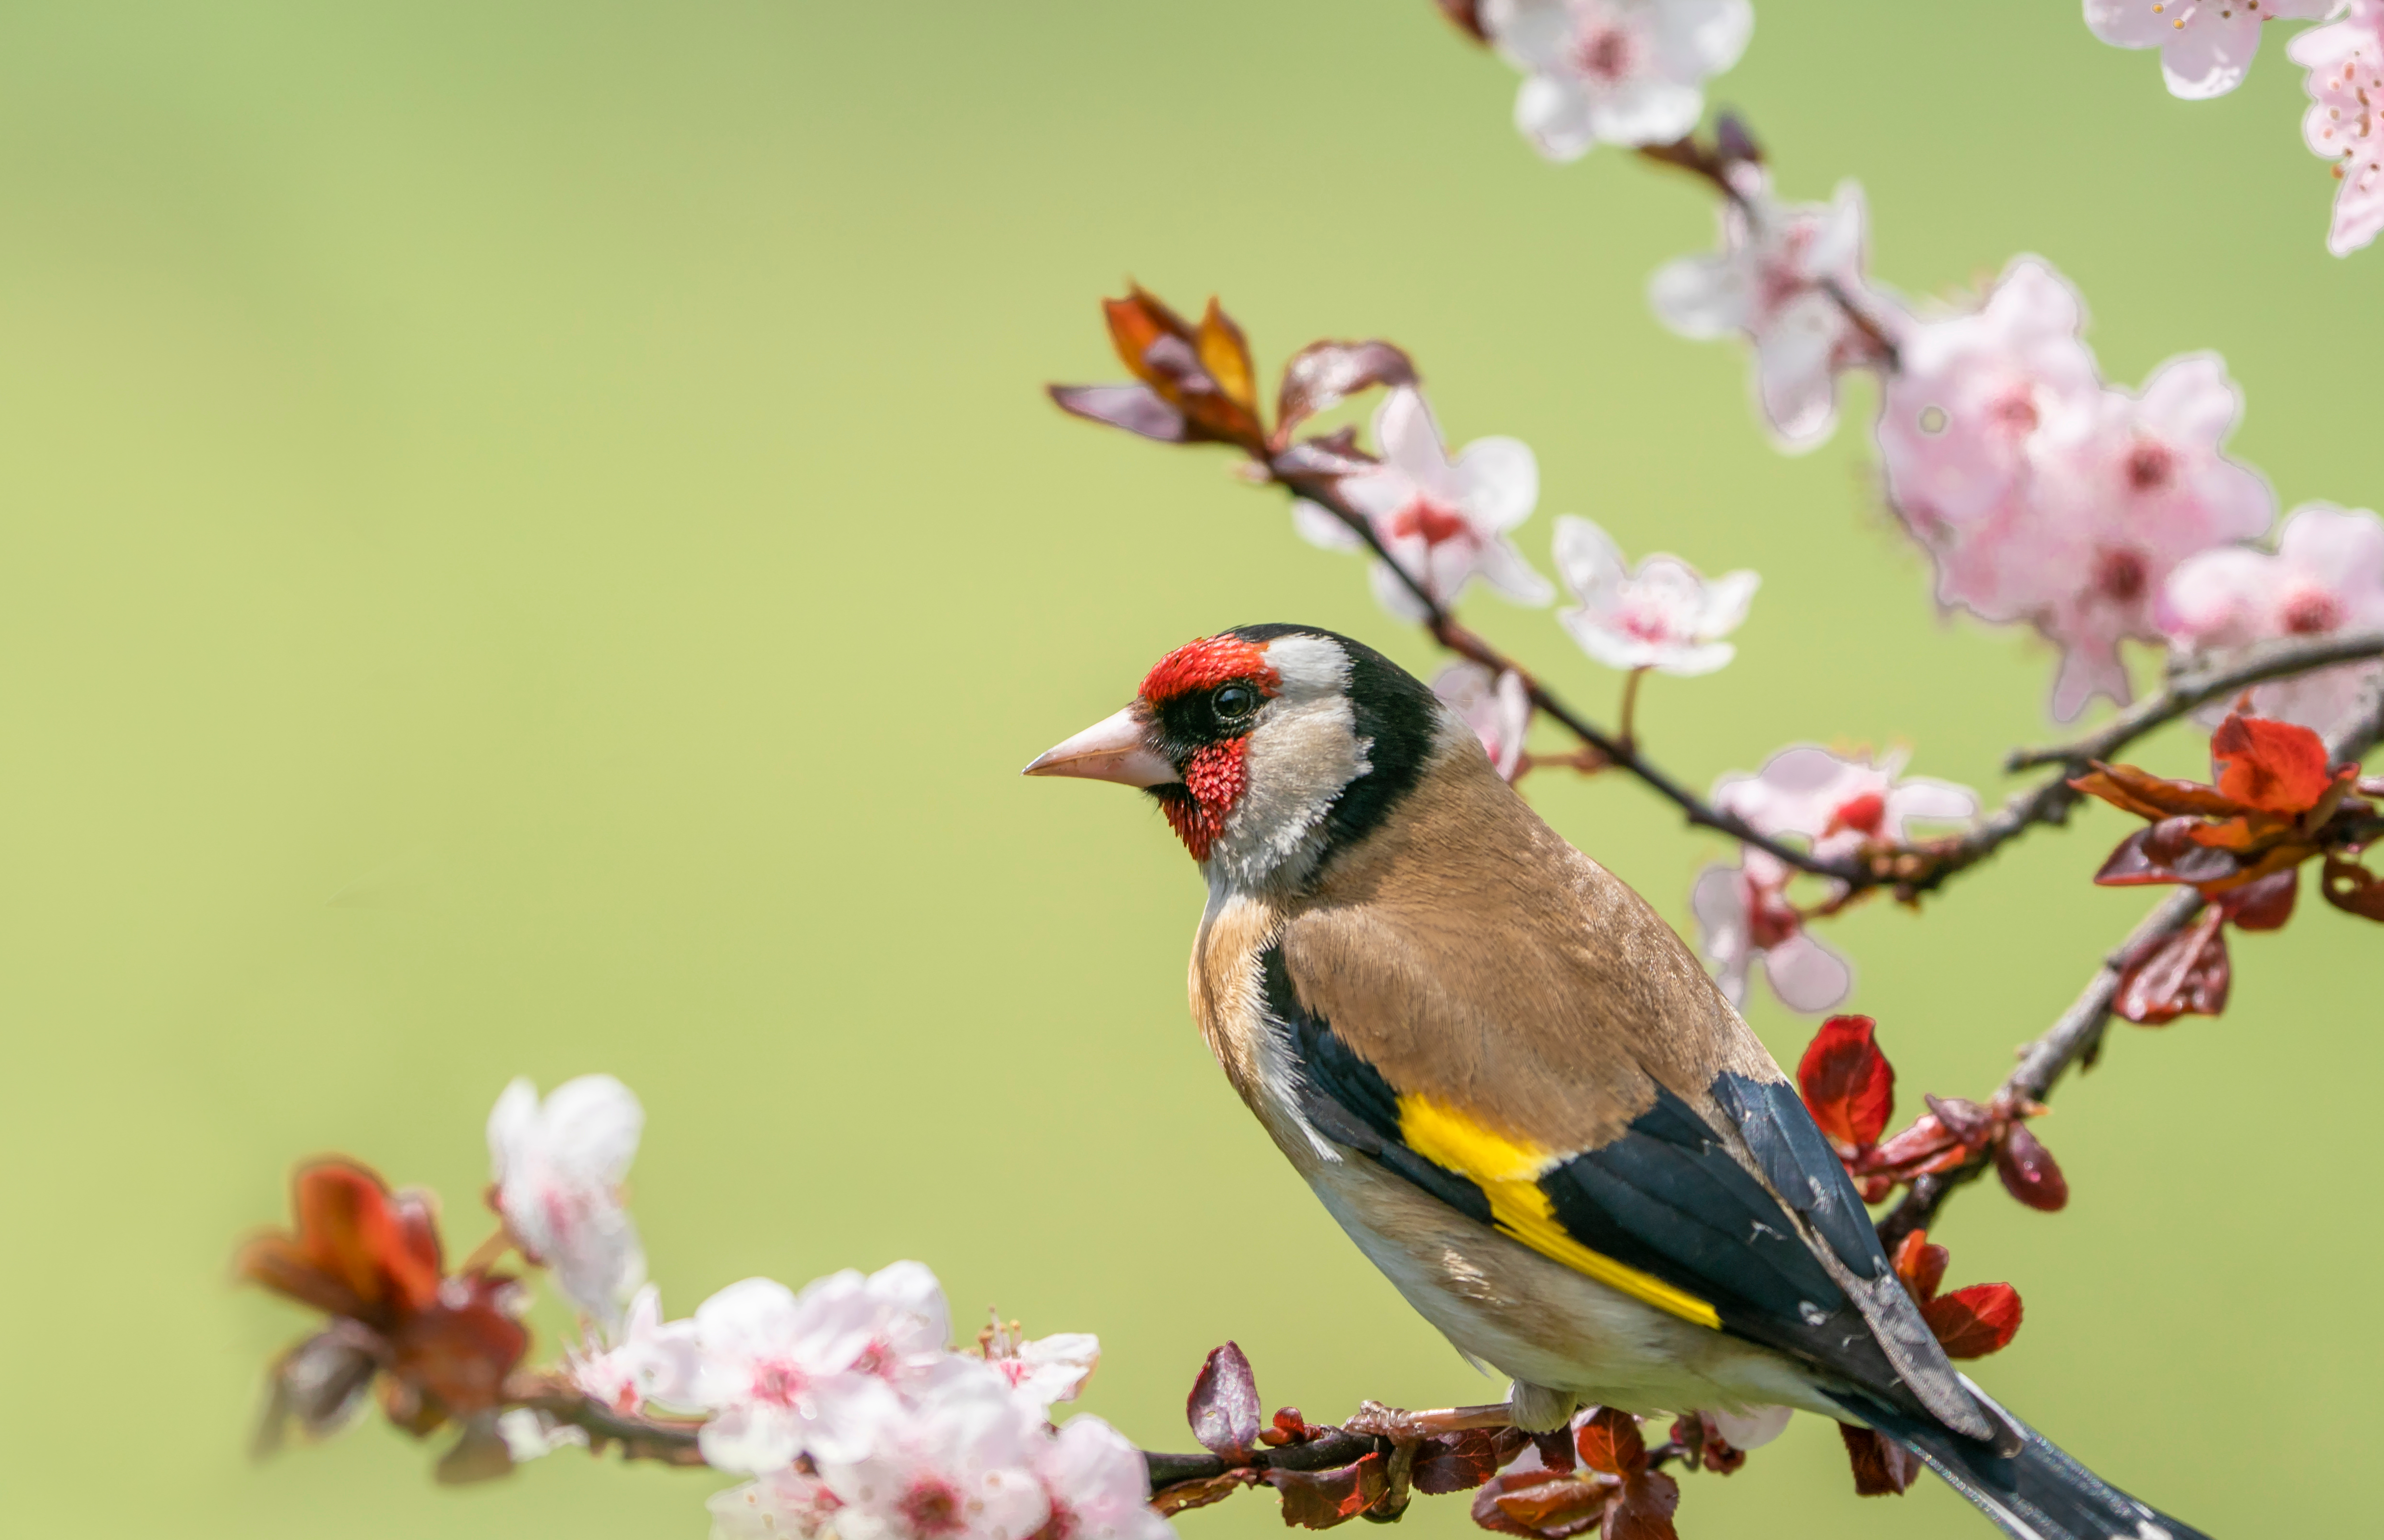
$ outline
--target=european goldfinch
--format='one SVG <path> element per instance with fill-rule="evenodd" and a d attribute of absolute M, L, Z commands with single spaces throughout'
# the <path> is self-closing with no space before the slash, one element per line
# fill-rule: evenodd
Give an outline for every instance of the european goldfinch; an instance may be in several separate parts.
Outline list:
<path fill-rule="evenodd" d="M 1131 705 L 1037 758 L 1027 775 L 1086 776 L 1149 789 L 1203 871 L 1209 890 L 1188 971 L 1191 1012 L 1234 1087 L 1331 1213 L 1409 1301 L 1466 1355 L 1512 1376 L 1507 1411 L 1519 1427 L 1555 1428 L 1583 1400 L 1645 1413 L 1781 1404 L 1872 1427 L 1909 1447 L 2011 1535 L 2034 1540 L 2198 1535 L 2101 1481 L 1997 1406 L 1950 1364 L 1888 1263 L 1857 1194 L 1786 1077 L 1667 924 L 1625 884 L 1555 834 L 1492 768 L 1476 736 L 1419 681 L 1364 645 L 1312 627 L 1260 624 L 1189 643 L 1152 667 Z"/>

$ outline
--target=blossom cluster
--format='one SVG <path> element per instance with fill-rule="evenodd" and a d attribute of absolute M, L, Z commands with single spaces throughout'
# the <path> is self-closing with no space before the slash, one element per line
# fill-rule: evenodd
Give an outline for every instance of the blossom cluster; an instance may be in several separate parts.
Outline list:
<path fill-rule="evenodd" d="M 642 1108 L 619 1080 L 596 1074 L 565 1083 L 542 1100 L 527 1079 L 507 1086 L 488 1123 L 501 1239 L 548 1273 L 579 1310 L 585 1335 L 553 1377 L 515 1380 L 529 1338 L 519 1320 L 527 1297 L 518 1279 L 490 1271 L 485 1246 L 457 1276 L 446 1275 L 429 1199 L 391 1189 L 353 1161 L 317 1162 L 298 1174 L 295 1231 L 260 1235 L 240 1255 L 244 1275 L 329 1316 L 329 1323 L 276 1364 L 267 1439 L 292 1422 L 317 1435 L 342 1426 L 375 1384 L 392 1420 L 418 1435 L 460 1423 L 463 1436 L 441 1463 L 441 1479 L 469 1481 L 590 1438 L 583 1423 L 557 1411 L 553 1392 L 584 1397 L 625 1423 L 691 1428 L 703 1463 L 751 1479 L 709 1499 L 715 1540 L 1165 1540 L 1173 1530 L 1149 1504 L 1142 1455 L 1107 1422 L 1081 1414 L 1054 1428 L 1050 1409 L 1074 1398 L 1099 1360 L 1099 1340 L 1082 1333 L 1025 1339 L 1014 1322 L 981 1331 L 974 1352 L 953 1349 L 948 1305 L 936 1277 L 915 1261 L 823 1276 L 798 1291 L 759 1276 L 728 1285 L 683 1320 L 665 1321 L 620 1191 L 642 1129 Z"/>

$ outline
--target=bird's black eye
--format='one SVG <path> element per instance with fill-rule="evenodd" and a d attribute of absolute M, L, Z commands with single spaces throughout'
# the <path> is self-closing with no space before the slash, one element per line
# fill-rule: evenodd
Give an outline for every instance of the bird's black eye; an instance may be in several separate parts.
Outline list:
<path fill-rule="evenodd" d="M 1234 683 L 1220 688 L 1211 698 L 1212 708 L 1220 719 L 1230 721 L 1245 718 L 1254 713 L 1260 705 L 1260 697 L 1257 691 L 1248 685 Z"/>

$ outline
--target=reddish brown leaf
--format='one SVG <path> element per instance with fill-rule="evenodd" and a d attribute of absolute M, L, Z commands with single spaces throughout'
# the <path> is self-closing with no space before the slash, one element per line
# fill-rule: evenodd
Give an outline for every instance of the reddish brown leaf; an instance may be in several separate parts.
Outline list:
<path fill-rule="evenodd" d="M 1602 1540 L 1678 1540 L 1672 1519 L 1679 1502 L 1679 1487 L 1671 1477 L 1660 1472 L 1640 1473 L 1626 1482 L 1620 1494 L 1609 1506 Z"/>
<path fill-rule="evenodd" d="M 1717 155 L 1726 163 L 1744 162 L 1759 164 L 1764 158 L 1762 150 L 1745 123 L 1736 113 L 1725 110 L 1718 116 L 1715 138 Z"/>
<path fill-rule="evenodd" d="M 408 1315 L 392 1334 L 390 1375 L 414 1388 L 425 1404 L 460 1420 L 495 1409 L 504 1379 L 527 1351 L 528 1335 L 515 1315 L 519 1300 L 515 1280 L 500 1275 L 475 1273 L 451 1279 L 431 1309 Z"/>
<path fill-rule="evenodd" d="M 2022 1314 L 2021 1298 L 2008 1284 L 1996 1283 L 1969 1285 L 1938 1297 L 1922 1306 L 1923 1318 L 1950 1359 L 1972 1360 L 1996 1352 L 2008 1344 L 2020 1326 Z"/>
<path fill-rule="evenodd" d="M 1240 327 L 1223 309 L 1216 298 L 1211 298 L 1195 341 L 1200 363 L 1228 398 L 1254 416 L 1258 410 L 1254 369 L 1247 340 Z"/>
<path fill-rule="evenodd" d="M 1801 1096 L 1823 1134 L 1843 1147 L 1859 1150 L 1876 1143 L 1893 1113 L 1894 1071 L 1876 1043 L 1872 1018 L 1842 1014 L 1826 1020 L 1806 1049 L 1797 1067 Z"/>
<path fill-rule="evenodd" d="M 2127 837 L 2112 852 L 2092 880 L 2100 886 L 2131 886 L 2175 883 L 2201 884 L 2226 880 L 2239 875 L 2243 865 L 2234 855 L 2199 840 L 2194 837 L 2207 826 L 2193 817 L 2179 816 L 2162 820 Z"/>
<path fill-rule="evenodd" d="M 1951 1168 L 1963 1162 L 1968 1151 L 1961 1139 L 1945 1127 L 1934 1113 L 1927 1113 L 1861 1158 L 1860 1170 L 1867 1174 L 1884 1174 L 1902 1180 Z"/>
<path fill-rule="evenodd" d="M 1567 1426 L 1551 1431 L 1527 1435 L 1537 1450 L 1542 1464 L 1550 1472 L 1568 1472 L 1574 1471 L 1578 1463 L 1571 1430 Z"/>
<path fill-rule="evenodd" d="M 1485 43 L 1490 40 L 1480 14 L 1480 0 L 1436 0 L 1439 8 L 1447 19 L 1478 42 Z"/>
<path fill-rule="evenodd" d="M 2178 815 L 2197 814 L 2224 817 L 2245 811 L 2234 800 L 2202 783 L 2159 777 L 2132 765 L 2110 765 L 2096 761 L 2089 774 L 2069 780 L 2071 788 L 2153 821 Z"/>
<path fill-rule="evenodd" d="M 441 1270 L 441 1249 L 428 1202 L 416 1194 L 392 1194 L 379 1175 L 358 1163 L 334 1159 L 302 1167 L 293 1179 L 294 1232 L 273 1232 L 253 1238 L 235 1257 L 238 1273 L 301 1303 L 386 1330 L 405 1313 L 427 1307 L 437 1296 Z"/>
<path fill-rule="evenodd" d="M 292 1422 L 309 1437 L 322 1437 L 343 1427 L 355 1414 L 387 1349 L 379 1336 L 351 1320 L 336 1319 L 329 1328 L 290 1348 L 276 1360 L 269 1373 L 270 1399 L 254 1437 L 251 1453 L 260 1459 L 278 1451 Z"/>
<path fill-rule="evenodd" d="M 1260 1484 L 1259 1472 L 1243 1466 L 1211 1476 L 1173 1484 L 1152 1493 L 1150 1505 L 1164 1516 L 1214 1504 L 1242 1488 Z"/>
<path fill-rule="evenodd" d="M 1492 1431 L 1474 1429 L 1424 1441 L 1418 1447 L 1409 1476 L 1414 1489 L 1429 1496 L 1473 1489 L 1490 1480 L 1499 1469 L 1501 1450 L 1497 1437 Z"/>
<path fill-rule="evenodd" d="M 2299 863 L 2228 890 L 2215 900 L 2227 920 L 2245 931 L 2268 931 L 2281 928 L 2291 917 L 2297 895 Z"/>
<path fill-rule="evenodd" d="M 2057 1211 L 2067 1205 L 2068 1191 L 2063 1173 L 2048 1150 L 2025 1125 L 2014 1123 L 1995 1149 L 1994 1157 L 1998 1174 L 2007 1191 L 2021 1203 L 2042 1211 Z"/>
<path fill-rule="evenodd" d="M 1125 299 L 1103 302 L 1114 346 L 1128 368 L 1164 401 L 1180 411 L 1198 436 L 1237 444 L 1256 453 L 1263 450 L 1263 431 L 1253 406 L 1236 399 L 1204 360 L 1203 337 L 1154 296 L 1136 286 Z M 1232 338 L 1221 329 L 1209 336 L 1209 348 L 1223 356 L 1232 351 Z"/>
<path fill-rule="evenodd" d="M 1329 435 L 1306 439 L 1281 451 L 1272 460 L 1275 473 L 1285 478 L 1306 477 L 1336 477 L 1364 471 L 1379 463 L 1372 456 L 1356 446 L 1354 428 L 1345 427 Z"/>
<path fill-rule="evenodd" d="M 2167 939 L 2123 973 L 2113 1003 L 2114 1013 L 2139 1025 L 2161 1025 L 2188 1013 L 2216 1015 L 2225 1008 L 2231 976 L 2220 914 L 2216 908 L 2206 911 L 2197 924 Z"/>
<path fill-rule="evenodd" d="M 1303 1416 L 1296 1407 L 1287 1407 L 1277 1410 L 1267 1427 L 1259 1434 L 1259 1441 L 1270 1448 L 1306 1442 L 1321 1431 L 1305 1422 Z"/>
<path fill-rule="evenodd" d="M 465 1424 L 461 1438 L 434 1465 L 434 1479 L 442 1485 L 470 1484 L 510 1475 L 514 1463 L 507 1442 L 497 1430 L 494 1416 L 475 1417 Z"/>
<path fill-rule="evenodd" d="M 1558 1540 L 1600 1526 L 1609 1501 L 1621 1486 L 1619 1478 L 1604 1475 L 1554 1475 L 1545 1471 L 1499 1475 L 1481 1489 L 1471 1508 L 1476 1525 L 1503 1533 Z"/>
<path fill-rule="evenodd" d="M 2321 892 L 2328 902 L 2337 908 L 2371 920 L 2384 922 L 2384 882 L 2380 882 L 2360 863 L 2329 855 L 2325 862 L 2321 878 Z"/>
<path fill-rule="evenodd" d="M 1051 386 L 1047 388 L 1055 404 L 1071 414 L 1161 441 L 1181 443 L 1196 439 L 1186 416 L 1147 386 L 1138 384 L 1104 386 Z"/>
<path fill-rule="evenodd" d="M 2216 790 L 2247 808 L 2297 814 L 2314 807 L 2334 784 L 2324 742 L 2316 732 L 2301 726 L 2232 714 L 2214 733 L 2211 743 Z"/>
<path fill-rule="evenodd" d="M 1593 1470 L 1626 1478 L 1645 1471 L 1647 1451 L 1635 1417 L 1612 1408 L 1601 1408 L 1576 1431 L 1574 1442 L 1582 1460 Z"/>
<path fill-rule="evenodd" d="M 1378 341 L 1346 342 L 1326 341 L 1313 343 L 1294 356 L 1285 367 L 1279 390 L 1275 440 L 1284 442 L 1297 424 L 1331 408 L 1348 397 L 1377 386 L 1394 387 L 1416 383 L 1417 376 L 1409 356 L 1393 344 Z"/>
<path fill-rule="evenodd" d="M 1840 1423 L 1840 1432 L 1849 1458 L 1858 1497 L 1902 1495 L 1918 1476 L 1921 1468 L 1919 1460 L 1903 1447 L 1869 1429 Z"/>
<path fill-rule="evenodd" d="M 1345 1521 L 1377 1503 L 1388 1488 L 1383 1457 L 1371 1451 L 1349 1465 L 1315 1472 L 1269 1469 L 1262 1478 L 1281 1493 L 1283 1520 L 1287 1526 L 1326 1530 Z"/>
<path fill-rule="evenodd" d="M 1936 1297 L 1951 1257 L 1946 1248 L 1928 1243 L 1926 1230 L 1917 1230 L 1909 1233 L 1899 1246 L 1894 1261 L 1894 1270 L 1917 1301 L 1924 1303 Z"/>
<path fill-rule="evenodd" d="M 1685 1452 L 1684 1463 L 1691 1469 L 1702 1469 L 1717 1474 L 1729 1475 L 1745 1467 L 1747 1452 L 1730 1444 L 1710 1413 L 1699 1412 L 1675 1419 L 1669 1437 Z"/>
<path fill-rule="evenodd" d="M 1261 1411 L 1252 1372 L 1245 1354 L 1230 1340 L 1208 1354 L 1187 1400 L 1187 1417 L 1194 1437 L 1211 1453 L 1232 1463 L 1245 1460 L 1257 1444 Z"/>

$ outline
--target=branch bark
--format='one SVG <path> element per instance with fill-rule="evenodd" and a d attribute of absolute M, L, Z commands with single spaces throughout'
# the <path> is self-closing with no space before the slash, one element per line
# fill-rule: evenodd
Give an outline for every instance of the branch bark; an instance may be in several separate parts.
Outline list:
<path fill-rule="evenodd" d="M 2157 905 L 2105 960 L 2075 1000 L 2045 1032 L 2021 1048 L 2018 1063 L 1997 1093 L 2009 1102 L 2043 1101 L 2073 1066 L 2090 1067 L 2096 1059 L 2121 978 L 2134 962 L 2194 923 L 2204 906 L 2200 895 L 2182 888 Z M 1912 1231 L 1930 1228 L 1953 1193 L 1979 1177 L 1993 1162 L 1983 1151 L 1960 1168 L 1914 1180 L 1903 1199 L 1877 1223 L 1881 1240 L 1891 1252 Z M 2163 705 L 2165 721 L 2251 682 L 2315 665 L 2305 660 L 2261 673 L 2289 655 L 2283 648 L 2259 650 L 2261 657 L 2224 672 L 2204 672 L 2195 683 L 2187 676 L 2127 716 Z M 2326 738 L 2331 762 L 2341 764 L 2360 758 L 2384 738 L 2384 679 L 2373 680 L 2358 706 Z M 2101 757 L 2148 727 L 2123 719 L 2064 750 L 2044 751 L 2046 757 L 2082 762 L 2082 757 Z M 2326 662 L 2373 656 L 2384 639 L 2369 636 L 2362 644 L 2370 651 L 2349 651 Z"/>

